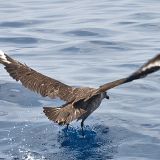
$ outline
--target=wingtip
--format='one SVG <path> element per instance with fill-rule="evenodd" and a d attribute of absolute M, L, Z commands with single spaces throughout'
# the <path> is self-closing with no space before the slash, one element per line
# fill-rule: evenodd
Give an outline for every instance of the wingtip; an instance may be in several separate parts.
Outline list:
<path fill-rule="evenodd" d="M 143 71 L 147 70 L 148 69 L 156 68 L 156 70 L 155 71 L 159 69 L 160 69 L 160 54 L 157 55 L 152 59 L 149 61 L 148 62 L 148 63 L 144 65 L 141 69 Z"/>
<path fill-rule="evenodd" d="M 0 62 L 4 62 L 5 63 L 10 64 L 11 62 L 7 60 L 6 53 L 5 55 L 4 51 L 0 50 Z"/>
<path fill-rule="evenodd" d="M 0 50 L 0 57 L 5 55 L 4 51 Z"/>

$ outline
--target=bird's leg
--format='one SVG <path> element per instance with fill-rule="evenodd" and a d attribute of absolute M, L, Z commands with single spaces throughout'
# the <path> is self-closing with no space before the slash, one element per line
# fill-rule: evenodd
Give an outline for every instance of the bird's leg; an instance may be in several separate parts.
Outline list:
<path fill-rule="evenodd" d="M 68 131 L 69 124 L 67 124 L 66 129 Z"/>
<path fill-rule="evenodd" d="M 82 120 L 81 123 L 82 135 L 84 138 L 84 129 L 83 131 L 84 124 L 84 120 Z"/>

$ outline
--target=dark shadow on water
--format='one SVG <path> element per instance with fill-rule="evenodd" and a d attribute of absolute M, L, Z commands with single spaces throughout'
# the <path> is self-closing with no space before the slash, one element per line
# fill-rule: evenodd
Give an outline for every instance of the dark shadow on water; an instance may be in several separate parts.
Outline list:
<path fill-rule="evenodd" d="M 85 136 L 83 138 L 82 133 L 82 132 L 80 128 L 69 128 L 68 130 L 65 128 L 61 131 L 60 132 L 58 139 L 61 144 L 62 147 L 67 147 L 67 146 L 72 148 L 74 147 L 78 148 L 76 147 L 83 147 L 87 148 L 88 144 L 89 146 L 94 145 L 96 144 L 93 144 L 96 136 L 96 132 L 93 130 L 88 126 L 86 128 L 85 126 L 84 132 Z M 97 144 L 96 145 L 97 147 Z"/>
<path fill-rule="evenodd" d="M 71 153 L 77 159 L 113 159 L 113 157 L 117 152 L 117 144 L 116 146 L 113 142 L 113 138 L 110 134 L 109 132 L 109 128 L 105 126 L 101 125 L 97 125 L 92 127 L 88 126 L 87 125 L 84 129 L 85 135 L 83 138 L 81 128 L 74 128 L 70 127 L 67 131 L 65 127 L 61 132 L 60 130 L 58 137 L 58 141 L 63 149 L 65 153 Z"/>
<path fill-rule="evenodd" d="M 21 84 L 15 83 L 2 83 L 4 84 L 0 84 L 0 100 L 3 100 L 9 102 L 18 104 L 25 107 L 28 106 L 39 106 L 42 104 L 38 101 L 40 98 L 40 96 L 36 94 L 35 94 L 22 86 Z M 29 98 L 29 102 L 28 100 Z"/>
<path fill-rule="evenodd" d="M 0 85 L 0 100 L 1 100 L 17 104 L 22 107 L 36 107 L 43 106 L 43 105 L 40 101 L 40 100 L 49 102 L 50 101 L 54 101 L 47 97 L 43 97 L 38 94 L 31 91 L 23 86 L 19 83 L 12 83 L 6 82 L 1 84 Z M 58 100 L 54 102 L 62 103 L 58 101 L 60 100 Z"/>

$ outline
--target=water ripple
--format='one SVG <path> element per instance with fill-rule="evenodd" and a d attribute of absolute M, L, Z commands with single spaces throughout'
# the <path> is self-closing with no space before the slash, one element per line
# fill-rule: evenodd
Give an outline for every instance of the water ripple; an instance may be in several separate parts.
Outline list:
<path fill-rule="evenodd" d="M 36 38 L 30 37 L 9 37 L 11 38 L 7 37 L 0 37 L 0 42 L 3 43 L 8 43 L 23 44 L 31 44 L 38 43 L 38 40 Z"/>
<path fill-rule="evenodd" d="M 97 87 L 105 83 L 127 76 L 133 72 L 150 58 L 160 52 L 159 44 L 160 40 L 159 32 L 160 26 L 160 6 L 158 0 L 147 1 L 129 0 L 116 1 L 108 0 L 95 1 L 87 0 L 83 1 L 65 0 L 60 1 L 56 0 L 52 1 L 48 0 L 23 0 L 21 1 L 15 0 L 13 1 L 0 1 L 0 48 L 13 57 L 41 72 L 72 86 L 84 86 Z M 21 160 L 26 159 L 30 160 L 41 159 L 54 160 L 73 159 L 121 159 L 125 160 L 132 159 L 150 159 L 159 160 L 160 154 L 160 109 L 159 105 L 160 93 L 160 72 L 155 73 L 143 79 L 129 83 L 108 91 L 111 100 L 104 100 L 97 111 L 85 121 L 85 139 L 82 138 L 79 123 L 72 123 L 68 132 L 62 127 L 58 127 L 55 123 L 50 123 L 43 113 L 42 106 L 61 106 L 64 102 L 58 99 L 54 100 L 42 97 L 29 91 L 16 82 L 13 83 L 11 79 L 0 64 L 0 153 L 0 159 L 17 159 Z"/>
<path fill-rule="evenodd" d="M 82 30 L 78 30 L 76 31 L 72 31 L 64 33 L 67 34 L 77 36 L 96 36 L 99 34 L 94 32 Z"/>

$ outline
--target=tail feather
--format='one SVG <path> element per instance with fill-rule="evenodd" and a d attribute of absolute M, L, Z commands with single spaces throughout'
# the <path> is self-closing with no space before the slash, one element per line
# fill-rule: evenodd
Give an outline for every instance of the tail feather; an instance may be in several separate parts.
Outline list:
<path fill-rule="evenodd" d="M 58 125 L 63 125 L 68 124 L 74 120 L 77 120 L 75 119 L 79 120 L 79 118 L 86 112 L 82 109 L 78 109 L 74 108 L 69 105 L 70 106 L 62 107 L 63 108 L 59 107 L 43 107 L 44 110 L 43 111 L 48 118 L 50 120 L 55 121 L 53 122 L 60 124 Z"/>
<path fill-rule="evenodd" d="M 55 108 L 57 107 L 53 108 L 55 107 L 43 107 L 44 110 L 43 111 L 50 121 L 51 120 L 55 122 L 59 122 L 57 120 L 57 118 L 60 112 L 60 108 Z"/>
<path fill-rule="evenodd" d="M 70 113 L 66 111 L 65 112 L 63 108 L 55 107 L 43 107 L 44 110 L 43 111 L 48 118 L 48 119 L 53 121 L 59 124 L 60 125 L 69 124 L 69 122 L 67 120 L 70 115 Z"/>

